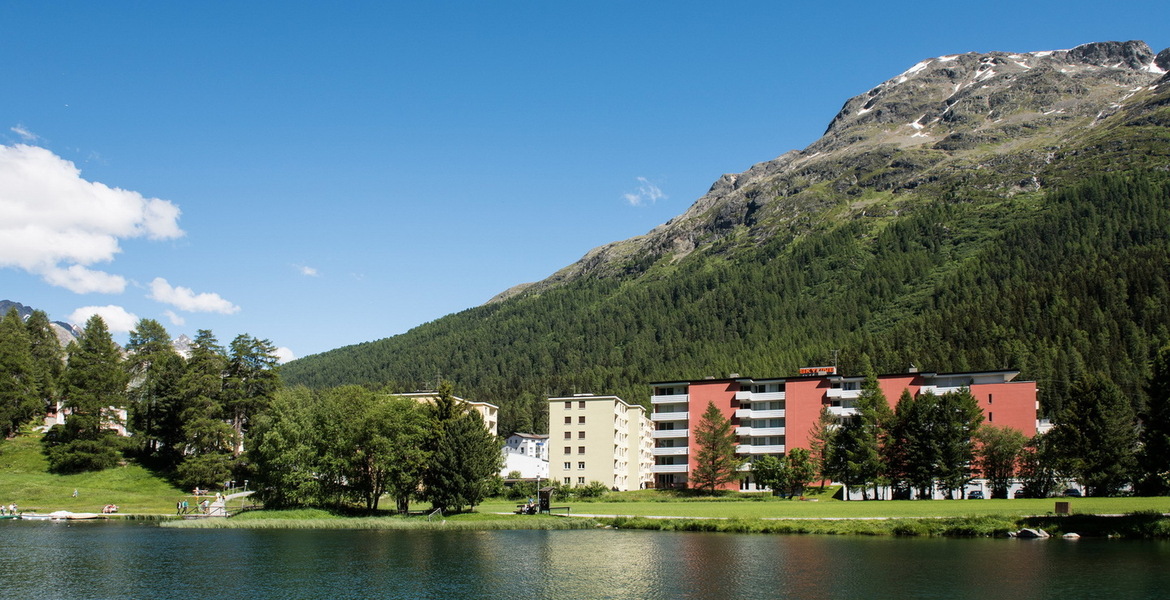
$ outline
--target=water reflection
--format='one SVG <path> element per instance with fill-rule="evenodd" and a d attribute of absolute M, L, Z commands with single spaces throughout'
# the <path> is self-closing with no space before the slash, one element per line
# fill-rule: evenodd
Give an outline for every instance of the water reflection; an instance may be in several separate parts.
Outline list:
<path fill-rule="evenodd" d="M 1021 598 L 1070 598 L 1093 597 L 1160 598 L 1170 584 L 1170 543 L 1106 541 L 949 540 L 606 531 L 417 532 L 369 531 L 172 530 L 133 524 L 76 524 L 3 522 L 0 526 L 0 574 L 4 598 L 84 598 L 233 599 L 372 598 L 673 599 L 985 598 L 990 594 Z"/>

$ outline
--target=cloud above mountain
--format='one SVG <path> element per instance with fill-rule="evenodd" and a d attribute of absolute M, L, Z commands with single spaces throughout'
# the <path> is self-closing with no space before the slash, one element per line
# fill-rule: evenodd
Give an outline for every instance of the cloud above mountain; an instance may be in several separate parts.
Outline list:
<path fill-rule="evenodd" d="M 122 251 L 120 241 L 133 238 L 156 240 L 176 239 L 186 234 L 178 225 L 180 209 L 171 202 L 84 179 L 76 165 L 44 148 L 22 144 L 0 145 L 0 252 L 0 268 L 17 268 L 39 276 L 48 283 L 78 293 L 122 293 L 128 281 L 120 275 L 92 268 L 94 264 L 111 262 Z"/>

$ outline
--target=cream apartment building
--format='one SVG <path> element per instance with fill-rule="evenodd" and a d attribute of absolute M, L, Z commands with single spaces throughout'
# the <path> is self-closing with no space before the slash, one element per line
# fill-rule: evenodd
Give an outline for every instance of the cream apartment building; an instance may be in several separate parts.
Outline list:
<path fill-rule="evenodd" d="M 645 487 L 653 480 L 653 454 L 652 425 L 643 407 L 629 403 L 615 396 L 598 396 L 590 394 L 578 394 L 570 397 L 549 398 L 549 477 L 566 485 L 579 486 L 598 481 L 613 489 L 623 491 Z"/>

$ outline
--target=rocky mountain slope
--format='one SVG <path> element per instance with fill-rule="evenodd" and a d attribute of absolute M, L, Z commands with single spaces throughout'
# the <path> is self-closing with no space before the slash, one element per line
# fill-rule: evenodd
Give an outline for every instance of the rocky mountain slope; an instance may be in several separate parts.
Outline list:
<path fill-rule="evenodd" d="M 286 382 L 314 386 L 365 384 L 404 390 L 432 384 L 437 376 L 454 382 L 462 395 L 501 405 L 501 430 L 541 431 L 545 396 L 583 392 L 612 393 L 634 401 L 647 401 L 647 382 L 743 374 L 758 377 L 785 377 L 801 366 L 838 363 L 844 373 L 854 373 L 866 354 L 879 372 L 898 372 L 911 363 L 930 371 L 1020 368 L 1022 378 L 1040 381 L 1042 410 L 1057 411 L 1083 374 L 1102 373 L 1120 385 L 1139 410 L 1144 402 L 1151 352 L 1170 339 L 1170 50 L 1156 54 L 1143 42 L 1103 42 L 1052 52 L 967 54 L 929 59 L 845 103 L 820 140 L 739 173 L 720 177 L 685 213 L 639 237 L 601 246 L 543 281 L 514 287 L 482 306 L 444 317 L 397 336 L 334 350 L 283 365 Z"/>
<path fill-rule="evenodd" d="M 676 260 L 732 236 L 760 242 L 784 231 L 800 232 L 826 212 L 841 220 L 860 214 L 894 211 L 920 194 L 939 195 L 959 185 L 976 186 L 991 194 L 1014 194 L 1059 185 L 1068 172 L 1079 172 L 1085 160 L 1101 161 L 1101 154 L 1111 154 L 1126 167 L 1166 165 L 1164 151 L 1132 157 L 1129 146 L 1093 146 L 1094 134 L 1110 119 L 1166 126 L 1165 117 L 1151 113 L 1164 103 L 1170 84 L 1170 48 L 1156 54 L 1142 41 L 1090 43 L 1067 50 L 1026 53 L 971 53 L 928 59 L 845 103 L 821 138 L 803 150 L 794 150 L 737 174 L 724 175 L 684 213 L 642 236 L 598 247 L 542 282 L 517 286 L 493 298 L 494 302 L 583 277 L 620 275 L 665 257 Z"/>

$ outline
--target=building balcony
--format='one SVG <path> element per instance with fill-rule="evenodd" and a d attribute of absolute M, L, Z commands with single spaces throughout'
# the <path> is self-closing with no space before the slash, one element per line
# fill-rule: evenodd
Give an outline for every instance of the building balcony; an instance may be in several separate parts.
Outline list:
<path fill-rule="evenodd" d="M 785 445 L 738 445 L 736 448 L 736 454 L 758 455 L 771 454 L 781 454 L 785 452 Z"/>
<path fill-rule="evenodd" d="M 671 447 L 653 448 L 652 452 L 653 456 L 684 456 L 688 454 L 688 447 L 682 446 L 684 447 Z"/>
<path fill-rule="evenodd" d="M 736 427 L 736 436 L 768 437 L 766 436 L 780 436 L 785 435 L 785 427 Z"/>
<path fill-rule="evenodd" d="M 826 397 L 833 399 L 855 399 L 859 397 L 861 390 L 859 389 L 851 389 L 831 388 L 826 391 Z"/>
<path fill-rule="evenodd" d="M 657 422 L 666 421 L 684 421 L 689 419 L 689 412 L 683 411 L 685 412 L 656 412 L 651 414 L 651 421 Z"/>
<path fill-rule="evenodd" d="M 651 403 L 654 404 L 689 403 L 689 394 L 676 394 L 672 395 L 651 395 Z"/>
<path fill-rule="evenodd" d="M 771 401 L 786 400 L 786 392 L 781 391 L 779 392 L 773 392 L 753 393 L 751 397 L 751 401 Z"/>
<path fill-rule="evenodd" d="M 750 401 L 752 398 L 752 392 L 748 390 L 741 390 L 735 392 L 735 400 L 740 401 Z"/>
<path fill-rule="evenodd" d="M 829 407 L 830 413 L 838 417 L 849 416 L 853 416 L 858 414 L 858 410 L 854 407 Z"/>
<path fill-rule="evenodd" d="M 962 391 L 963 387 L 961 386 L 948 386 L 924 385 L 919 388 L 919 394 L 931 393 L 937 396 L 940 396 L 949 393 Z"/>
<path fill-rule="evenodd" d="M 652 438 L 657 439 L 662 439 L 685 438 L 689 436 L 689 429 L 674 429 L 672 430 L 655 430 L 652 434 Z"/>
<path fill-rule="evenodd" d="M 734 414 L 740 419 L 784 419 L 784 408 L 778 408 L 773 411 L 755 411 L 755 409 L 746 409 L 742 408 Z M 748 411 L 743 414 L 739 414 L 739 411 Z"/>
<path fill-rule="evenodd" d="M 653 468 L 652 472 L 657 474 L 660 473 L 687 473 L 687 465 L 683 464 L 679 465 L 661 465 L 655 464 Z"/>

